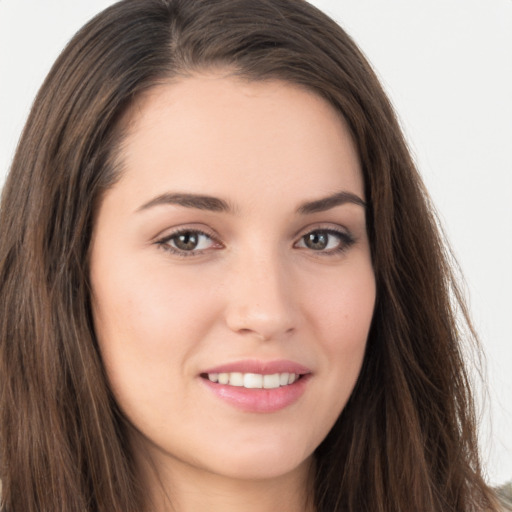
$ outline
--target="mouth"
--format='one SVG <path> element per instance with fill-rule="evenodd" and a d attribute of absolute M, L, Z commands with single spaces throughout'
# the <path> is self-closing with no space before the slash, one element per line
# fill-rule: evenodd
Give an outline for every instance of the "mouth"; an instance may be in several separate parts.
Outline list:
<path fill-rule="evenodd" d="M 263 361 L 248 360 L 230 363 L 205 370 L 199 376 L 206 387 L 216 396 L 223 401 L 244 412 L 259 413 L 273 413 L 287 408 L 300 400 L 310 382 L 312 375 L 312 370 L 294 362 L 282 360 L 278 361 Z"/>
<path fill-rule="evenodd" d="M 201 377 L 215 383 L 237 387 L 242 387 L 248 389 L 275 389 L 291 385 L 304 376 L 304 374 L 286 372 L 269 374 L 232 372 L 212 372 L 201 374 Z"/>

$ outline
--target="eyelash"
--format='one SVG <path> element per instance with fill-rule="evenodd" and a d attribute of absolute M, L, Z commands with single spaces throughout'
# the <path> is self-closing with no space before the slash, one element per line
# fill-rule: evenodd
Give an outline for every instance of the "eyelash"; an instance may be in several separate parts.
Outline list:
<path fill-rule="evenodd" d="M 338 243 L 336 247 L 328 250 L 316 250 L 306 247 L 302 247 L 307 249 L 319 256 L 333 256 L 347 251 L 356 241 L 354 237 L 349 232 L 338 230 L 331 228 L 316 228 L 302 235 L 299 240 L 294 246 L 298 243 L 301 242 L 305 244 L 306 237 L 313 234 L 319 235 L 320 234 L 338 238 Z"/>
<path fill-rule="evenodd" d="M 177 248 L 170 245 L 172 241 L 183 235 L 189 235 L 204 236 L 210 239 L 214 244 L 223 245 L 211 234 L 196 228 L 183 228 L 185 229 L 180 229 L 164 237 L 156 242 L 162 249 L 175 255 L 182 257 L 188 257 L 202 255 L 207 249 L 199 250 L 195 249 L 188 251 Z"/>
<path fill-rule="evenodd" d="M 215 237 L 211 234 L 199 229 L 192 228 L 180 229 L 168 235 L 161 239 L 156 241 L 156 244 L 164 250 L 180 257 L 189 257 L 198 256 L 209 250 L 209 248 L 200 250 L 194 249 L 188 251 L 177 248 L 170 245 L 172 241 L 183 235 L 194 235 L 200 237 L 204 236 L 210 239 L 214 245 L 216 244 L 221 248 L 223 247 L 222 243 Z M 339 241 L 337 247 L 327 250 L 317 250 L 311 249 L 306 246 L 300 249 L 307 249 L 319 256 L 325 256 L 327 257 L 342 253 L 349 249 L 357 240 L 352 235 L 344 231 L 338 230 L 331 228 L 318 228 L 309 231 L 300 237 L 299 241 L 294 244 L 294 247 L 301 242 L 305 244 L 305 239 L 308 235 L 319 234 L 338 237 Z"/>

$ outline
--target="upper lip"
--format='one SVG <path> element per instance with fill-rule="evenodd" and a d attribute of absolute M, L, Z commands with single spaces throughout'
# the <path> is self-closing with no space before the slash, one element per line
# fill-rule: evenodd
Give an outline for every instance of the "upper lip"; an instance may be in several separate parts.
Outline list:
<path fill-rule="evenodd" d="M 288 360 L 274 360 L 270 361 L 252 360 L 242 360 L 224 364 L 207 369 L 202 372 L 207 374 L 214 373 L 233 373 L 237 372 L 242 373 L 251 373 L 269 375 L 279 373 L 292 373 L 300 375 L 312 373 L 310 369 L 296 362 Z"/>

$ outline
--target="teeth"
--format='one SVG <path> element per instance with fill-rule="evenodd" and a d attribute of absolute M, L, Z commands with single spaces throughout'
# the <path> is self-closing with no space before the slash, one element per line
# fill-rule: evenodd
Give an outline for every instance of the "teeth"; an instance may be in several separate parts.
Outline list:
<path fill-rule="evenodd" d="M 282 386 L 287 385 L 289 380 L 289 373 L 281 373 L 283 374 L 279 374 L 279 385 Z"/>
<path fill-rule="evenodd" d="M 270 375 L 264 375 L 263 378 L 263 387 L 267 389 L 271 389 L 278 388 L 280 385 L 280 378 L 279 374 L 274 374 Z"/>
<path fill-rule="evenodd" d="M 232 373 L 227 375 L 229 375 L 229 384 L 233 386 L 237 386 L 239 387 L 244 386 L 244 377 L 242 373 Z"/>
<path fill-rule="evenodd" d="M 243 379 L 244 383 L 244 387 L 247 388 L 253 389 L 254 388 L 262 388 L 263 386 L 263 376 L 260 374 L 256 374 L 248 373 L 244 375 Z"/>
<path fill-rule="evenodd" d="M 228 384 L 232 386 L 243 387 L 250 389 L 274 389 L 294 383 L 299 377 L 299 375 L 292 373 L 279 373 L 267 375 L 251 373 L 245 373 L 234 372 L 230 373 L 208 373 L 208 379 L 213 382 L 217 382 L 221 384 Z"/>

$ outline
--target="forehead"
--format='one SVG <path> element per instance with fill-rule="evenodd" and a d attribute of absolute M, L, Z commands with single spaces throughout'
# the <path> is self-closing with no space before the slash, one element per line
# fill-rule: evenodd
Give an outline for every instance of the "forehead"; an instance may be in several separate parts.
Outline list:
<path fill-rule="evenodd" d="M 190 77 L 158 85 L 139 98 L 132 107 L 123 121 L 126 135 L 119 154 L 122 173 L 121 182 L 130 183 L 141 192 L 158 194 L 163 186 L 183 192 L 197 192 L 188 188 L 200 186 L 202 192 L 220 196 L 235 190 L 234 184 L 245 184 L 254 195 L 265 184 L 265 193 L 273 191 L 282 198 L 284 190 L 291 197 L 309 190 L 312 196 L 330 194 L 337 189 L 344 188 L 363 196 L 363 187 L 358 155 L 350 133 L 341 115 L 325 100 L 315 93 L 285 81 L 246 81 L 230 76 L 212 73 Z"/>

